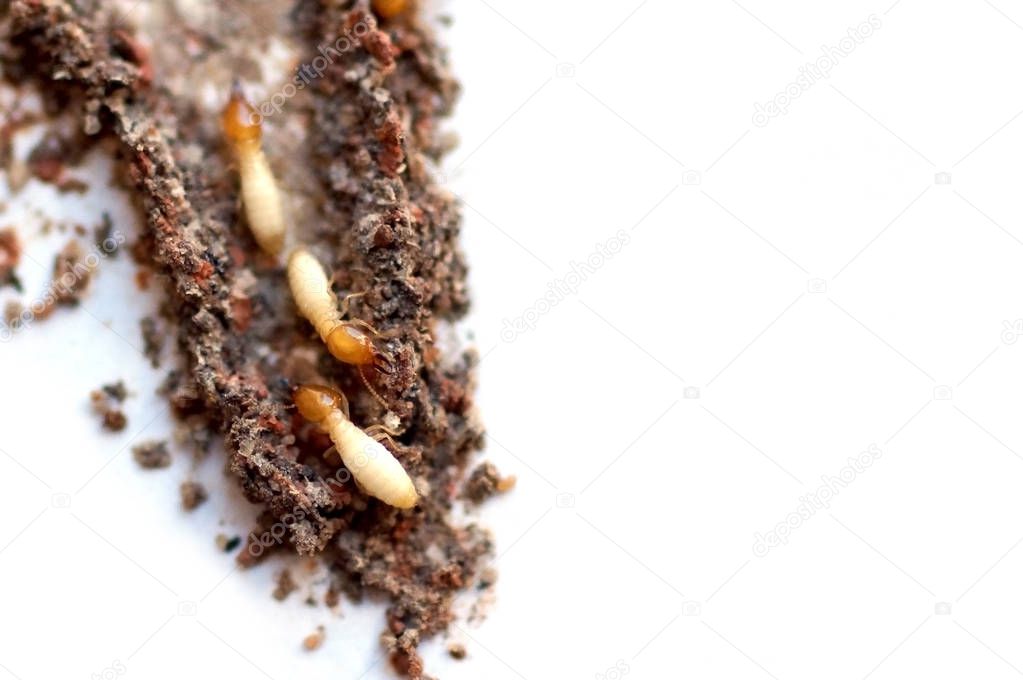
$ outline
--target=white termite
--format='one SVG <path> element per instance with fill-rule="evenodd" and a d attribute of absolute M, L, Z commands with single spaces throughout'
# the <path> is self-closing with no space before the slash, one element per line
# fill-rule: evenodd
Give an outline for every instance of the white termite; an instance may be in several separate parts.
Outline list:
<path fill-rule="evenodd" d="M 343 318 L 347 310 L 347 299 L 339 309 L 326 272 L 318 260 L 305 247 L 297 247 L 289 256 L 287 270 L 289 285 L 297 307 L 301 315 L 309 321 L 323 340 L 331 354 L 340 361 L 358 366 L 372 365 L 380 371 L 389 372 L 392 361 L 390 356 L 376 349 L 369 334 L 363 328 L 375 333 L 372 327 L 361 321 L 347 321 Z"/>
<path fill-rule="evenodd" d="M 346 401 L 342 393 L 329 387 L 318 385 L 299 385 L 294 392 L 294 402 L 303 417 L 327 433 L 342 461 L 362 490 L 369 495 L 397 508 L 406 509 L 413 507 L 416 503 L 418 496 L 410 477 L 401 464 L 388 449 L 354 424 L 346 415 Z"/>
<path fill-rule="evenodd" d="M 262 250 L 276 256 L 284 247 L 286 228 L 278 187 L 262 147 L 261 119 L 259 114 L 244 97 L 237 84 L 232 90 L 230 99 L 222 114 L 222 124 L 225 135 L 236 160 L 239 173 L 242 202 L 251 232 Z"/>

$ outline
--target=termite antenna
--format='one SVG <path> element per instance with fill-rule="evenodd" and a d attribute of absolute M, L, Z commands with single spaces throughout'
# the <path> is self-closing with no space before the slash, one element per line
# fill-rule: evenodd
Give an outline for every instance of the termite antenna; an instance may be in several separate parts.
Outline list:
<path fill-rule="evenodd" d="M 398 445 L 393 438 L 402 433 L 390 428 L 384 424 L 376 424 L 365 428 L 364 431 L 373 438 L 378 441 L 386 439 L 397 448 Z"/>
<path fill-rule="evenodd" d="M 361 365 L 357 367 L 360 378 L 367 389 L 373 396 L 386 410 L 390 410 L 389 406 L 386 401 L 382 398 L 370 384 L 365 375 Z"/>

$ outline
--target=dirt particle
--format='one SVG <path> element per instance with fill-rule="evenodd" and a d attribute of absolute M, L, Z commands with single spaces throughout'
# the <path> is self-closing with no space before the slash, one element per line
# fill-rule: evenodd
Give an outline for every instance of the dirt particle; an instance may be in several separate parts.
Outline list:
<path fill-rule="evenodd" d="M 127 425 L 128 420 L 120 407 L 127 397 L 127 390 L 123 382 L 119 381 L 104 385 L 90 393 L 90 401 L 94 412 L 101 416 L 102 426 L 109 431 L 116 432 L 122 431 Z"/>
<path fill-rule="evenodd" d="M 166 442 L 162 440 L 148 440 L 137 445 L 132 448 L 132 454 L 137 464 L 144 469 L 160 469 L 169 467 L 172 461 Z"/>
<path fill-rule="evenodd" d="M 185 480 L 180 486 L 180 496 L 183 509 L 187 511 L 191 511 L 195 509 L 208 499 L 208 493 L 205 487 L 197 481 L 191 480 Z"/>
<path fill-rule="evenodd" d="M 126 415 L 122 412 L 118 410 L 111 410 L 104 413 L 102 421 L 104 429 L 114 432 L 118 432 L 124 430 L 128 422 Z"/>
<path fill-rule="evenodd" d="M 303 648 L 307 651 L 315 651 L 321 647 L 325 638 L 325 628 L 321 625 L 312 633 L 304 638 L 303 643 Z"/>
<path fill-rule="evenodd" d="M 5 303 L 3 314 L 4 320 L 11 329 L 20 327 L 21 317 L 25 310 L 24 306 L 18 300 L 10 300 Z"/>
<path fill-rule="evenodd" d="M 463 496 L 475 504 L 481 503 L 493 495 L 505 492 L 514 487 L 516 480 L 515 476 L 502 477 L 495 466 L 490 462 L 485 462 L 476 467 L 470 475 L 463 490 Z"/>
<path fill-rule="evenodd" d="M 47 319 L 58 306 L 77 306 L 83 293 L 87 289 L 92 277 L 92 268 L 83 260 L 84 254 L 77 240 L 70 240 L 55 257 L 53 268 L 53 279 L 47 289 L 43 299 L 43 307 L 36 315 L 36 319 Z"/>
<path fill-rule="evenodd" d="M 293 578 L 290 570 L 284 569 L 278 575 L 275 588 L 273 592 L 274 599 L 281 601 L 285 600 L 289 595 L 297 589 L 297 585 Z"/>
<path fill-rule="evenodd" d="M 140 326 L 143 343 L 143 353 L 149 360 L 152 367 L 157 369 L 160 365 L 160 357 L 164 346 L 165 336 L 158 327 L 157 320 L 150 316 L 146 316 L 140 320 Z"/>
<path fill-rule="evenodd" d="M 128 391 L 122 379 L 116 382 L 107 384 L 100 386 L 103 392 L 112 399 L 118 402 L 124 402 L 128 395 Z"/>
<path fill-rule="evenodd" d="M 122 240 L 115 235 L 113 221 L 108 212 L 103 212 L 100 224 L 93 229 L 95 247 L 111 258 L 117 258 L 119 253 Z"/>
<path fill-rule="evenodd" d="M 230 537 L 225 534 L 221 533 L 216 536 L 215 542 L 218 548 L 224 552 L 229 553 L 235 550 L 240 544 L 242 540 L 240 536 L 236 535 Z"/>
<path fill-rule="evenodd" d="M 15 274 L 15 270 L 20 261 L 22 249 L 16 231 L 12 228 L 0 229 L 0 287 L 11 285 L 20 291 L 20 283 Z"/>

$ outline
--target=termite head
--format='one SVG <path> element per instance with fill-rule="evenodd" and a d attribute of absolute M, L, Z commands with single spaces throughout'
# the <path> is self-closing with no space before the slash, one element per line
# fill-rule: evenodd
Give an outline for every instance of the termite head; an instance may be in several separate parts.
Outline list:
<path fill-rule="evenodd" d="M 337 390 L 323 385 L 303 384 L 296 387 L 293 394 L 293 400 L 300 414 L 307 420 L 313 423 L 320 423 L 333 412 L 343 407 L 345 397 Z"/>
<path fill-rule="evenodd" d="M 233 85 L 229 101 L 222 113 L 221 119 L 224 133 L 230 143 L 234 145 L 245 142 L 258 142 L 261 138 L 261 117 L 256 109 L 245 98 L 239 83 L 236 81 Z"/>
<path fill-rule="evenodd" d="M 369 335 L 350 323 L 339 323 L 327 336 L 325 341 L 329 351 L 334 357 L 343 362 L 361 366 L 370 364 L 375 362 L 377 354 Z"/>
<path fill-rule="evenodd" d="M 391 19 L 405 12 L 410 4 L 410 0 L 372 0 L 372 7 L 375 13 L 383 19 Z"/>

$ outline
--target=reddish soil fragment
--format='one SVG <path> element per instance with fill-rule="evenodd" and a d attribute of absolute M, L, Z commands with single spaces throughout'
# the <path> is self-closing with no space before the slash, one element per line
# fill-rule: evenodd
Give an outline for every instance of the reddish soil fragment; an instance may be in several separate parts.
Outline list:
<path fill-rule="evenodd" d="M 116 432 L 124 430 L 128 422 L 127 418 L 120 407 L 127 397 L 127 390 L 122 381 L 101 386 L 102 387 L 89 393 L 93 411 L 100 415 L 103 428 L 109 431 Z"/>
<path fill-rule="evenodd" d="M 0 287 L 7 285 L 12 285 L 20 289 L 20 284 L 16 278 L 15 271 L 20 261 L 21 253 L 21 244 L 16 232 L 13 228 L 6 228 L 0 231 Z"/>

